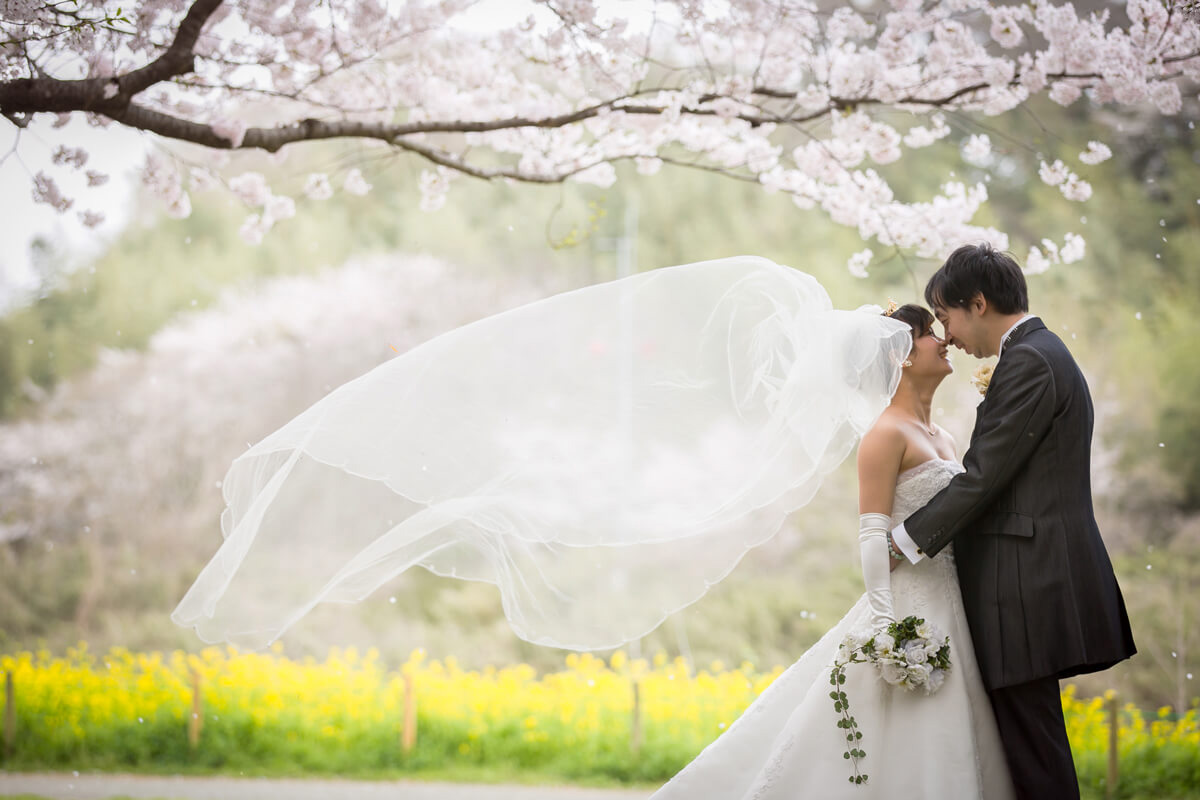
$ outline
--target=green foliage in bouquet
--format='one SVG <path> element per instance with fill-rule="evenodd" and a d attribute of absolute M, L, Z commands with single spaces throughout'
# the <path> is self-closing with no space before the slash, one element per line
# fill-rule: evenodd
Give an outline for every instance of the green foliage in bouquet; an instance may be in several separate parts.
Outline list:
<path fill-rule="evenodd" d="M 866 756 L 861 744 L 862 736 L 855 719 L 848 711 L 848 698 L 843 688 L 846 666 L 852 663 L 872 663 L 879 669 L 881 679 L 891 685 L 911 690 L 921 687 L 928 695 L 940 688 L 951 665 L 949 639 L 920 617 L 908 616 L 903 621 L 890 623 L 885 630 L 866 638 L 856 634 L 849 634 L 841 645 L 830 674 L 830 682 L 834 689 L 829 694 L 839 715 L 838 728 L 845 732 L 846 746 L 843 757 L 851 762 L 853 773 L 848 780 L 855 784 L 867 783 L 868 775 L 860 770 L 858 762 Z"/>

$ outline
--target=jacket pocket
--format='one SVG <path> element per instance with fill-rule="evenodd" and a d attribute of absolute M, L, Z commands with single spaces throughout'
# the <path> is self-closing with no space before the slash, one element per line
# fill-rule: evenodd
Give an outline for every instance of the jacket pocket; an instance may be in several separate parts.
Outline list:
<path fill-rule="evenodd" d="M 1017 512 L 997 512 L 980 521 L 980 532 L 989 535 L 1004 535 L 1030 538 L 1034 536 L 1035 529 L 1033 517 Z"/>

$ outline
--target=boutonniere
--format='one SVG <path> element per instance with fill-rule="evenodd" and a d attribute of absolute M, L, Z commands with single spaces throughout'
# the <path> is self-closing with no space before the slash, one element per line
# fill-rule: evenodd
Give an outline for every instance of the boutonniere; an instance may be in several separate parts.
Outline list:
<path fill-rule="evenodd" d="M 978 389 L 981 395 L 986 395 L 994 369 L 994 365 L 989 364 L 985 364 L 977 368 L 970 379 L 972 384 Z"/>

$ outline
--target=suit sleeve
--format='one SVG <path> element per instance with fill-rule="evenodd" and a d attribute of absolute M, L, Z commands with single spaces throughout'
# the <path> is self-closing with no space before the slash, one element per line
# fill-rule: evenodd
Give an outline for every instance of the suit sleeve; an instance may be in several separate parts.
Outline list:
<path fill-rule="evenodd" d="M 1053 372 L 1043 355 L 1033 348 L 1016 346 L 1002 359 L 993 376 L 988 404 L 963 461 L 966 471 L 956 476 L 946 488 L 904 522 L 905 531 L 925 555 L 933 556 L 971 525 L 1008 485 L 1028 461 L 1050 429 L 1055 409 L 1055 389 Z"/>

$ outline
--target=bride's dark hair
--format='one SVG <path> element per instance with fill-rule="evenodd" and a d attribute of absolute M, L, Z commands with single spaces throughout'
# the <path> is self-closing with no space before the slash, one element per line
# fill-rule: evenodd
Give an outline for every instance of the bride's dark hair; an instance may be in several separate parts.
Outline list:
<path fill-rule="evenodd" d="M 931 330 L 935 321 L 935 317 L 929 310 L 922 306 L 910 303 L 901 306 L 886 316 L 893 318 L 908 324 L 912 330 L 914 341 Z"/>

